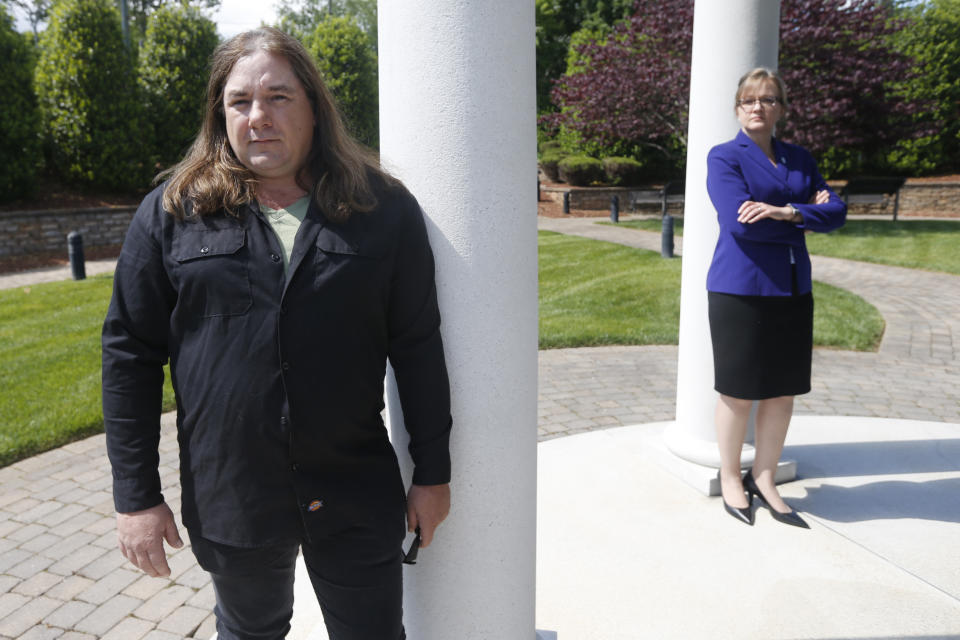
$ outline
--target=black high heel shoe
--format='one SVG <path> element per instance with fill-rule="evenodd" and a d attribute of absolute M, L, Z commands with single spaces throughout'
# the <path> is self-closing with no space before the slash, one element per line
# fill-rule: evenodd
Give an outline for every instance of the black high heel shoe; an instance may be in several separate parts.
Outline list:
<path fill-rule="evenodd" d="M 722 488 L 721 490 L 721 497 L 725 511 L 736 519 L 748 525 L 752 526 L 755 520 L 752 497 L 747 493 L 748 505 L 743 508 L 734 507 L 727 503 L 722 494 Z"/>
<path fill-rule="evenodd" d="M 762 505 L 766 507 L 774 519 L 778 521 L 792 526 L 809 529 L 809 525 L 801 518 L 795 510 L 785 513 L 780 512 L 772 507 L 763 495 L 756 483 L 751 470 L 748 471 L 743 480 L 744 487 L 752 502 L 753 496 L 758 496 Z"/>

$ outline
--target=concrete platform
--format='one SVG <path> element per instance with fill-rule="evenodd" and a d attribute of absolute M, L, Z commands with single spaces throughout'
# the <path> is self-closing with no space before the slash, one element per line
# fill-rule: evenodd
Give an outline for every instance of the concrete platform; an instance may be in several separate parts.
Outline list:
<path fill-rule="evenodd" d="M 812 525 L 808 531 L 776 523 L 764 509 L 759 510 L 755 526 L 748 527 L 724 513 L 719 499 L 707 497 L 661 467 L 663 423 L 622 427 L 546 441 L 539 445 L 538 502 L 537 627 L 558 632 L 558 640 L 635 640 L 645 638 L 831 639 L 848 638 L 960 638 L 960 425 L 902 420 L 801 416 L 793 420 L 784 456 L 797 460 L 799 479 L 781 487 L 782 494 Z"/>

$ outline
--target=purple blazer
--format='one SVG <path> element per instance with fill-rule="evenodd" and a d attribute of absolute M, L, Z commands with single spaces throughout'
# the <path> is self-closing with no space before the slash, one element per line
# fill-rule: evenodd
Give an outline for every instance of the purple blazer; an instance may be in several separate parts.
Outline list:
<path fill-rule="evenodd" d="M 790 296 L 792 287 L 791 262 L 795 262 L 797 270 L 798 295 L 811 291 L 811 268 L 805 241 L 805 230 L 827 232 L 843 226 L 846 216 L 847 205 L 829 188 L 817 169 L 814 159 L 804 148 L 772 139 L 778 166 L 773 167 L 764 152 L 741 130 L 735 139 L 713 147 L 708 155 L 707 191 L 717 212 L 720 230 L 707 281 L 708 291 L 743 295 Z M 777 206 L 791 204 L 799 210 L 803 218 L 802 224 L 769 219 L 746 225 L 737 221 L 739 205 L 748 200 L 763 202 Z M 807 204 L 815 193 L 823 188 L 830 192 L 829 202 L 821 205 Z"/>

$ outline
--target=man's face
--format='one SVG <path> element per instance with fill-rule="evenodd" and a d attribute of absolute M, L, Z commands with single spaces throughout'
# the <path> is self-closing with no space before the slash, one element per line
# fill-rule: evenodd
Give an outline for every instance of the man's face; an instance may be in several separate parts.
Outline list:
<path fill-rule="evenodd" d="M 286 58 L 263 51 L 258 51 L 237 61 L 225 83 L 223 104 L 226 128 L 230 144 L 237 158 L 261 180 L 284 183 L 293 182 L 303 166 L 311 148 L 314 124 L 313 109 L 305 92 Z"/>

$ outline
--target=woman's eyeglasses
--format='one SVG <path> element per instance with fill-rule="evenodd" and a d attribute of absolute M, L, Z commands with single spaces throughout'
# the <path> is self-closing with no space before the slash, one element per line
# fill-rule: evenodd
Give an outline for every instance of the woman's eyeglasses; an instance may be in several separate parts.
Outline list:
<path fill-rule="evenodd" d="M 753 108 L 758 103 L 765 108 L 771 108 L 775 106 L 780 102 L 779 98 L 766 96 L 768 97 L 753 98 L 741 99 L 737 101 L 737 106 L 746 109 Z"/>

